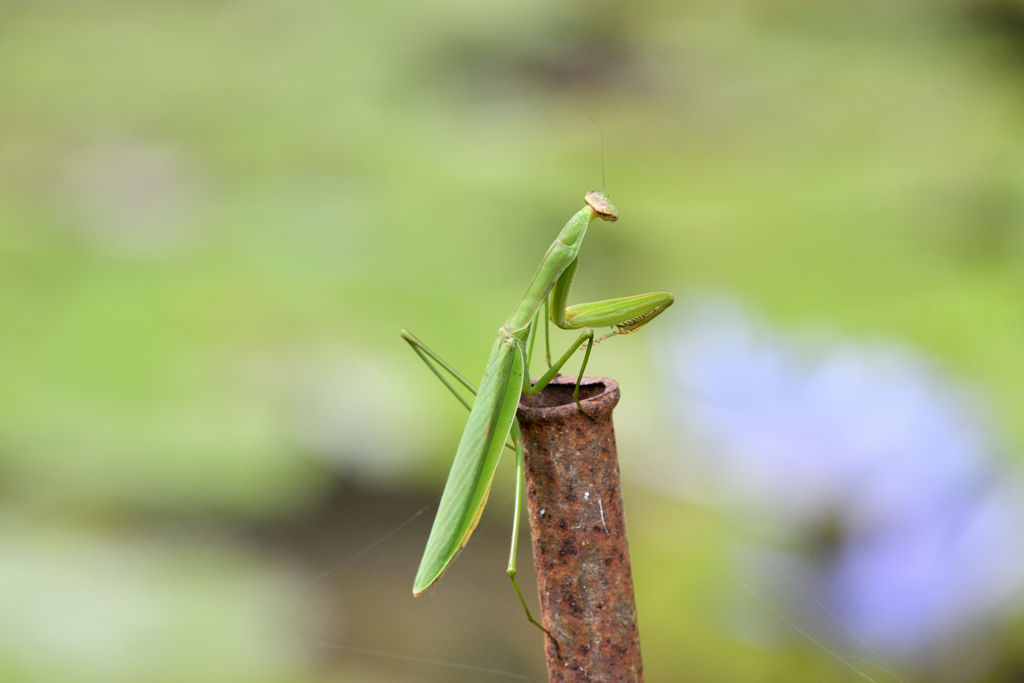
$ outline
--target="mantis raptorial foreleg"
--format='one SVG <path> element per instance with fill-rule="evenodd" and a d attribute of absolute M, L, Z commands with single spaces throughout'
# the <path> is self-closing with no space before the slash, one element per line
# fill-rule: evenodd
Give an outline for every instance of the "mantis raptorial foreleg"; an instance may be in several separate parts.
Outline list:
<path fill-rule="evenodd" d="M 551 369 L 552 363 L 550 341 L 550 315 L 544 315 L 545 336 L 546 358 L 547 366 Z M 544 310 L 549 309 L 550 292 L 545 301 Z"/>
<path fill-rule="evenodd" d="M 582 379 L 594 343 L 609 336 L 635 332 L 673 303 L 672 293 L 658 292 L 571 306 L 566 303 L 578 265 L 578 252 L 591 220 L 617 221 L 617 210 L 602 193 L 594 191 L 585 196 L 586 205 L 570 219 L 549 249 L 515 310 L 500 330 L 478 389 L 405 330 L 403 337 L 470 412 L 413 587 L 414 596 L 421 593 L 441 575 L 468 540 L 480 518 L 501 452 L 510 436 L 517 459 L 517 503 L 508 574 L 531 623 L 543 628 L 530 614 L 515 579 L 516 566 L 515 543 L 519 525 L 523 475 L 523 457 L 520 434 L 515 415 L 521 394 L 536 395 L 544 388 L 585 341 L 587 347 L 579 374 Z M 545 342 L 548 370 L 534 383 L 530 383 L 529 363 L 538 331 L 538 315 L 545 317 Z M 548 320 L 565 329 L 583 329 L 576 341 L 556 362 L 552 363 Z M 431 361 L 436 363 L 476 396 L 471 406 Z M 613 332 L 595 341 L 594 328 L 610 327 Z M 579 410 L 584 411 L 579 399 L 579 379 L 573 392 Z"/>

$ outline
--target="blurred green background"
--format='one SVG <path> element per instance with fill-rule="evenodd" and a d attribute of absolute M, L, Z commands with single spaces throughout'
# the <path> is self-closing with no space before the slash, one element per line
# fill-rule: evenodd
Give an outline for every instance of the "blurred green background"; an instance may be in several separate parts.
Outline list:
<path fill-rule="evenodd" d="M 472 377 L 480 374 L 493 339 L 557 231 L 601 182 L 601 148 L 594 118 L 604 126 L 607 191 L 620 208 L 620 222 L 591 227 L 573 297 L 580 302 L 651 290 L 725 290 L 759 307 L 780 325 L 821 324 L 844 336 L 881 335 L 913 344 L 983 392 L 1014 454 L 1024 448 L 1024 6 L 1009 0 L 599 2 L 96 1 L 7 0 L 0 5 L 0 678 L 6 681 L 486 681 L 544 679 L 542 639 L 523 618 L 503 571 L 511 512 L 511 467 L 503 462 L 481 530 L 434 593 L 414 601 L 409 588 L 465 415 L 397 336 L 406 326 Z M 765 643 L 736 635 L 736 601 L 757 604 L 723 564 L 736 531 L 724 516 L 641 486 L 645 458 L 679 450 L 657 375 L 674 308 L 642 333 L 597 347 L 590 371 L 618 379 L 624 395 L 616 414 L 647 681 L 828 681 L 857 677 L 845 663 L 777 620 L 781 641 Z M 1024 657 L 1012 622 L 990 646 L 999 653 L 974 680 L 1012 680 Z M 525 536 L 520 572 L 535 594 Z M 896 680 L 870 663 L 857 664 L 875 680 Z"/>

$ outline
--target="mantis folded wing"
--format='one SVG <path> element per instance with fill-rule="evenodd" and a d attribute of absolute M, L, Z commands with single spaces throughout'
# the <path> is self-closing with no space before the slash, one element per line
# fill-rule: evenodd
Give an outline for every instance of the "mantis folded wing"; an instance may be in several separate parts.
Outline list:
<path fill-rule="evenodd" d="M 515 579 L 516 551 L 523 478 L 523 451 L 515 415 L 521 394 L 538 395 L 584 342 L 588 343 L 573 394 L 579 411 L 585 412 L 579 400 L 580 384 L 595 340 L 594 328 L 610 327 L 613 331 L 598 340 L 637 331 L 674 302 L 671 292 L 657 292 L 571 306 L 566 305 L 578 264 L 578 252 L 590 222 L 597 217 L 610 222 L 618 219 L 617 209 L 601 192 L 593 191 L 585 195 L 585 206 L 570 219 L 545 255 L 518 305 L 500 330 L 478 390 L 405 329 L 401 334 L 463 404 L 469 406 L 431 361 L 435 362 L 476 395 L 465 427 L 413 587 L 413 594 L 418 596 L 438 578 L 466 544 L 476 526 L 486 502 L 498 461 L 509 437 L 516 455 L 516 503 L 508 573 L 529 621 L 548 633 L 530 614 Z M 548 356 L 549 370 L 532 384 L 528 372 L 539 314 L 563 329 L 583 329 L 579 337 L 554 364 Z"/>

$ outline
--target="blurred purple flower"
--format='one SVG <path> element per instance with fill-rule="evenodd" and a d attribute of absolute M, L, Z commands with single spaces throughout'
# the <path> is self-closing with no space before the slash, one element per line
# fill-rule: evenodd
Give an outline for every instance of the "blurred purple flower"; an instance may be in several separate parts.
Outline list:
<path fill-rule="evenodd" d="M 887 345 L 823 344 L 776 333 L 730 301 L 707 300 L 691 305 L 673 339 L 671 388 L 696 468 L 711 489 L 793 544 L 827 546 L 828 552 L 804 556 L 822 601 L 855 636 L 888 655 L 920 660 L 1019 605 L 1024 579 L 1024 514 L 1020 484 L 997 462 L 995 439 L 966 392 L 910 351 Z"/>

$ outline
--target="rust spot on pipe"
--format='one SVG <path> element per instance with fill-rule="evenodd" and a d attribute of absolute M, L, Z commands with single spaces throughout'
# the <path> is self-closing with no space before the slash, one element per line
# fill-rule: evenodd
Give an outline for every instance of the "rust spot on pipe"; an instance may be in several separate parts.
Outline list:
<path fill-rule="evenodd" d="M 643 682 L 643 672 L 612 416 L 619 397 L 618 383 L 606 378 L 583 378 L 580 401 L 596 420 L 580 413 L 571 397 L 576 378 L 559 376 L 536 397 L 522 397 L 518 414 L 525 454 L 526 483 L 542 622 L 559 644 L 558 650 L 548 641 L 546 645 L 548 673 L 550 682 Z"/>

